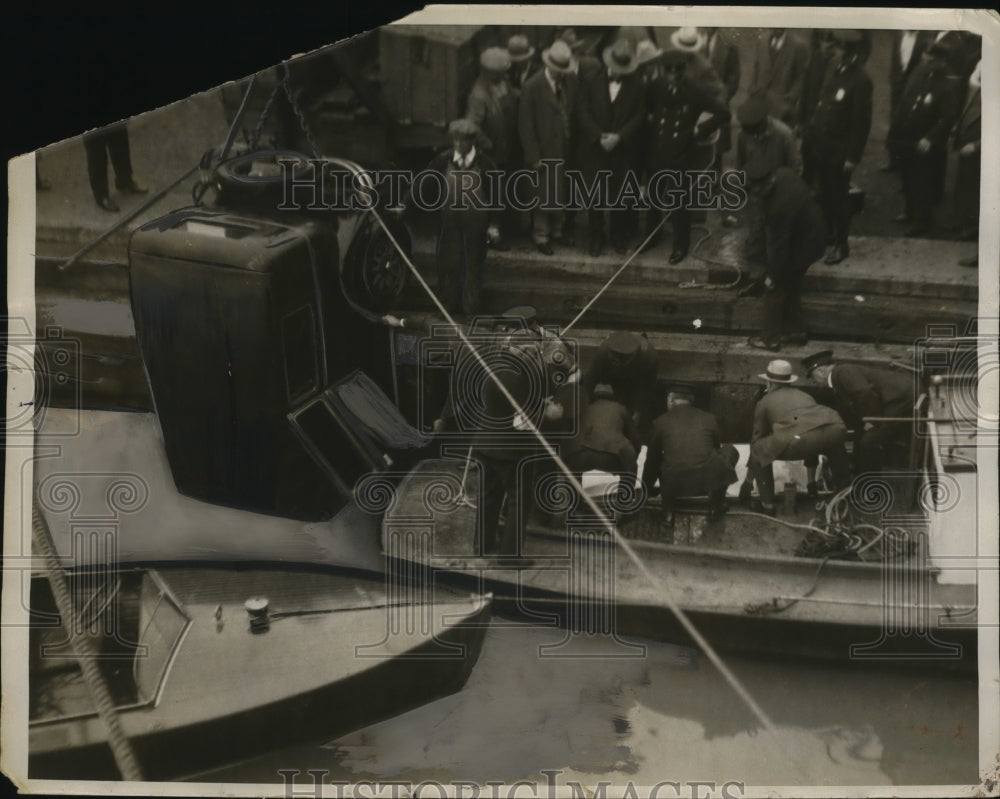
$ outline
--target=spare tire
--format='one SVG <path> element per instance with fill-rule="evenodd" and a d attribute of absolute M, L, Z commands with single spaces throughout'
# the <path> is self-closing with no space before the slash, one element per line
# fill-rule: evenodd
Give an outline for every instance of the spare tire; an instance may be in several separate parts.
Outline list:
<path fill-rule="evenodd" d="M 215 180 L 219 194 L 217 204 L 225 209 L 274 212 L 286 199 L 290 200 L 293 196 L 290 190 L 292 182 L 311 182 L 315 173 L 314 165 L 306 155 L 293 151 L 268 150 L 248 153 L 228 160 L 218 165 L 215 171 Z"/>

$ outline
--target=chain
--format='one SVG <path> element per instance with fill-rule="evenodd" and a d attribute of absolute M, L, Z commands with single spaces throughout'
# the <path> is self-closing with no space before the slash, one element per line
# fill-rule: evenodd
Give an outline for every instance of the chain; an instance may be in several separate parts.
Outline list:
<path fill-rule="evenodd" d="M 280 82 L 273 90 L 258 118 L 252 138 L 248 141 L 249 149 L 251 152 L 256 150 L 263 130 L 264 125 L 279 91 L 283 85 Z"/>

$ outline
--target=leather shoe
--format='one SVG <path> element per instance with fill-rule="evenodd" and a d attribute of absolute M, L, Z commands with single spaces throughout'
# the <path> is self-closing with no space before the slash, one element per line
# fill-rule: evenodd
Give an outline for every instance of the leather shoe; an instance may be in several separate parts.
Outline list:
<path fill-rule="evenodd" d="M 127 182 L 120 185 L 116 183 L 116 187 L 119 191 L 132 194 L 143 194 L 148 193 L 148 187 L 145 186 L 139 183 L 133 178 Z"/>
<path fill-rule="evenodd" d="M 761 336 L 751 336 L 747 342 L 749 346 L 756 349 L 761 349 L 776 352 L 780 350 L 780 342 L 770 341 Z"/>
<path fill-rule="evenodd" d="M 675 248 L 671 253 L 669 259 L 669 264 L 673 265 L 679 263 L 688 255 L 688 248 Z"/>
<path fill-rule="evenodd" d="M 543 255 L 550 256 L 554 254 L 554 251 L 550 244 L 546 242 L 539 242 L 535 245 L 537 251 Z"/>
<path fill-rule="evenodd" d="M 848 248 L 846 244 L 841 243 L 834 245 L 828 250 L 824 259 L 824 263 L 830 265 L 836 264 L 841 262 L 848 256 L 849 252 Z"/>
<path fill-rule="evenodd" d="M 107 196 L 96 201 L 99 207 L 108 212 L 116 213 L 120 211 L 119 206 Z"/>

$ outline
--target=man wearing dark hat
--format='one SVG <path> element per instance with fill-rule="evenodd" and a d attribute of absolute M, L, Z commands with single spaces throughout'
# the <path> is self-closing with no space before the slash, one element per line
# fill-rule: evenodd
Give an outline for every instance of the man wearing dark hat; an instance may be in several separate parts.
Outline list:
<path fill-rule="evenodd" d="M 809 58 L 807 45 L 795 35 L 783 29 L 775 28 L 764 31 L 757 39 L 749 94 L 763 97 L 768 103 L 770 113 L 790 126 L 795 125 L 795 117 L 799 107 L 804 80 Z"/>
<path fill-rule="evenodd" d="M 772 171 L 782 166 L 789 168 L 797 174 L 801 173 L 802 161 L 798 142 L 789 127 L 779 120 L 769 115 L 766 101 L 760 97 L 749 97 L 737 110 L 737 117 L 740 124 L 740 131 L 737 141 L 737 168 L 745 170 L 751 162 L 760 161 L 759 170 Z M 746 211 L 748 232 L 745 247 L 747 256 L 752 258 L 762 256 L 765 248 L 763 216 L 760 207 L 751 194 Z"/>
<path fill-rule="evenodd" d="M 638 439 L 632 419 L 625 405 L 618 401 L 610 385 L 598 384 L 594 389 L 592 397 L 581 415 L 578 433 L 563 461 L 581 482 L 584 471 L 598 470 L 618 475 L 625 481 L 631 481 L 635 478 L 637 466 Z"/>
<path fill-rule="evenodd" d="M 638 64 L 634 50 L 628 40 L 621 39 L 603 50 L 604 69 L 582 81 L 578 104 L 579 162 L 583 177 L 589 187 L 596 179 L 598 188 L 593 206 L 589 210 L 589 251 L 592 256 L 600 255 L 604 242 L 604 211 L 599 209 L 610 207 L 619 195 L 627 175 L 634 172 L 638 164 L 638 137 L 644 118 L 644 92 L 636 74 Z M 626 251 L 628 239 L 634 228 L 635 208 L 623 207 L 610 211 L 609 229 L 612 246 L 619 255 Z"/>
<path fill-rule="evenodd" d="M 568 194 L 565 177 L 565 163 L 570 154 L 573 118 L 575 113 L 577 82 L 575 76 L 576 60 L 569 46 L 560 39 L 542 53 L 544 68 L 527 81 L 521 95 L 519 109 L 519 131 L 526 164 L 537 171 L 539 207 L 534 210 L 533 239 L 538 251 L 546 255 L 553 255 L 552 242 L 561 242 L 563 235 L 564 214 L 559 204 L 568 202 Z M 555 163 L 543 164 L 543 159 L 552 159 Z"/>
<path fill-rule="evenodd" d="M 774 516 L 775 510 L 773 465 L 774 460 L 804 460 L 807 467 L 816 467 L 820 453 L 828 458 L 836 491 L 850 483 L 849 463 L 844 447 L 847 431 L 842 419 L 833 409 L 817 403 L 809 394 L 792 387 L 798 378 L 793 372 L 791 364 L 784 360 L 773 360 L 768 365 L 766 372 L 758 376 L 767 383 L 767 393 L 755 405 L 748 472 L 755 479 L 764 512 Z"/>
<path fill-rule="evenodd" d="M 889 129 L 889 136 L 893 150 L 899 157 L 906 208 L 894 221 L 911 225 L 905 235 L 913 237 L 925 235 L 932 224 L 932 209 L 941 199 L 943 192 L 949 134 L 959 113 L 963 89 L 962 80 L 950 72 L 951 46 L 948 39 L 942 39 L 929 47 L 922 56 L 922 62 L 915 70 L 907 82 Z"/>
<path fill-rule="evenodd" d="M 914 384 L 912 376 L 887 369 L 858 364 L 836 363 L 831 350 L 814 353 L 802 361 L 803 370 L 812 381 L 833 390 L 845 419 L 854 430 L 856 443 L 855 452 L 858 471 L 880 471 L 887 466 L 901 468 L 908 466 L 912 438 L 914 406 Z M 896 418 L 902 421 L 881 421 L 877 419 Z"/>
<path fill-rule="evenodd" d="M 662 55 L 663 74 L 648 86 L 647 117 L 650 138 L 647 156 L 647 172 L 651 177 L 650 193 L 656 193 L 660 208 L 667 208 L 673 223 L 673 247 L 669 260 L 670 265 L 678 263 L 686 257 L 690 246 L 691 217 L 686 196 L 676 197 L 678 188 L 686 195 L 687 184 L 686 175 L 689 170 L 706 170 L 711 167 L 712 153 L 707 162 L 698 163 L 699 146 L 731 118 L 725 102 L 685 76 L 688 60 L 687 53 L 670 49 Z M 655 175 L 661 172 L 674 174 L 669 180 L 658 180 Z M 656 220 L 656 214 L 651 212 L 650 220 Z M 699 123 L 704 113 L 709 116 Z"/>
<path fill-rule="evenodd" d="M 724 499 L 727 487 L 737 480 L 735 468 L 740 456 L 731 444 L 721 444 L 718 422 L 713 415 L 694 406 L 694 392 L 690 386 L 672 385 L 667 392 L 667 411 L 653 422 L 653 433 L 648 445 L 642 479 L 648 494 L 652 494 L 655 482 L 659 481 L 665 527 L 672 527 L 674 502 L 677 497 L 709 495 L 711 518 L 717 518 L 725 512 Z"/>
<path fill-rule="evenodd" d="M 782 343 L 801 344 L 806 342 L 807 336 L 801 310 L 801 283 L 806 271 L 823 253 L 827 239 L 826 226 L 821 211 L 808 187 L 802 179 L 786 166 L 769 171 L 766 164 L 758 161 L 749 164 L 746 173 L 749 190 L 760 204 L 763 212 L 766 235 L 766 275 L 764 283 L 763 320 L 761 335 L 750 337 L 749 344 L 756 348 L 778 351 Z"/>
<path fill-rule="evenodd" d="M 459 310 L 470 315 L 479 313 L 484 265 L 489 241 L 499 239 L 499 231 L 492 221 L 490 187 L 489 179 L 486 173 L 496 168 L 492 160 L 477 150 L 476 141 L 482 137 L 478 127 L 471 119 L 453 120 L 449 127 L 454 147 L 439 154 L 428 164 L 428 171 L 436 171 L 444 176 L 447 194 L 440 212 L 441 222 L 437 245 L 437 256 L 440 300 L 449 311 Z"/>
<path fill-rule="evenodd" d="M 609 335 L 599 347 L 589 368 L 584 370 L 581 382 L 581 392 L 583 396 L 590 396 L 597 384 L 606 384 L 611 386 L 617 399 L 627 407 L 639 428 L 641 420 L 649 418 L 658 367 L 658 355 L 646 337 L 624 331 L 618 331 Z"/>
<path fill-rule="evenodd" d="M 848 196 L 852 173 L 862 157 L 871 128 L 872 112 L 872 83 L 865 70 L 860 48 L 863 39 L 859 30 L 838 30 L 833 33 L 835 54 L 831 69 L 824 82 L 815 111 L 804 129 L 803 148 L 815 158 L 820 201 L 832 242 L 826 253 L 825 264 L 837 264 L 849 255 L 848 234 L 851 212 Z"/>

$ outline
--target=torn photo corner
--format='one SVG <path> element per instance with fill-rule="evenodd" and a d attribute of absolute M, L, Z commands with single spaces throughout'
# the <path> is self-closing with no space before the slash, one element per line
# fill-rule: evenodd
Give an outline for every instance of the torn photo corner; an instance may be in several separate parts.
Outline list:
<path fill-rule="evenodd" d="M 1000 125 L 999 19 L 985 10 L 438 5 L 318 49 L 307 39 L 243 77 L 44 147 L 9 162 L 0 767 L 24 794 L 237 796 L 678 797 L 996 795 L 1000 746 L 997 446 L 1000 442 L 1000 166 L 994 146 Z"/>

